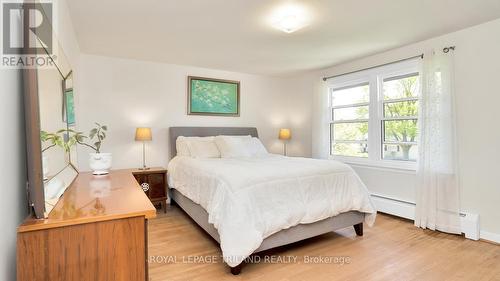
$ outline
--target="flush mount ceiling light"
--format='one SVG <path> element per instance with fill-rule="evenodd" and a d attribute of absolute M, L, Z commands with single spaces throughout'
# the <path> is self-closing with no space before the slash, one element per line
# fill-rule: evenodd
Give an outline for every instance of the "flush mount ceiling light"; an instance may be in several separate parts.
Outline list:
<path fill-rule="evenodd" d="M 289 5 L 281 6 L 275 9 L 270 17 L 269 22 L 273 27 L 287 33 L 291 33 L 296 31 L 308 25 L 310 20 L 309 21 L 309 16 L 306 8 L 300 5 L 296 4 L 287 4 Z"/>
<path fill-rule="evenodd" d="M 302 27 L 303 27 L 302 22 L 302 20 L 296 15 L 291 14 L 285 16 L 277 22 L 275 23 L 275 27 L 287 33 L 291 33 L 298 30 Z"/>

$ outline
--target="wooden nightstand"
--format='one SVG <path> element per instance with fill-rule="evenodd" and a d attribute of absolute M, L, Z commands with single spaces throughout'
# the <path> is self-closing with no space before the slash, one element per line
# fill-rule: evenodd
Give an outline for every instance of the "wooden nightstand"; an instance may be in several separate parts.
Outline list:
<path fill-rule="evenodd" d="M 156 204 L 160 204 L 166 214 L 167 187 L 167 170 L 163 168 L 159 167 L 155 167 L 147 170 L 142 170 L 136 169 L 132 170 L 132 173 L 142 188 L 145 193 L 154 205 Z"/>

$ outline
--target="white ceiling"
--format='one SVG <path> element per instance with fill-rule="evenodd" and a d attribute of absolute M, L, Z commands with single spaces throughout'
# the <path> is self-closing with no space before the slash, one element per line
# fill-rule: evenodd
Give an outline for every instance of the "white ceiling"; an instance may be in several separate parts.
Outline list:
<path fill-rule="evenodd" d="M 328 67 L 335 64 L 447 33 L 494 19 L 500 18 L 500 0 L 321 0 L 293 1 L 303 6 L 311 18 L 310 24 L 301 30 L 288 34 L 269 26 L 269 17 L 277 8 L 292 1 L 262 0 L 90 0 L 67 0 L 82 52 L 92 54 L 195 66 L 269 75 L 283 75 Z"/>

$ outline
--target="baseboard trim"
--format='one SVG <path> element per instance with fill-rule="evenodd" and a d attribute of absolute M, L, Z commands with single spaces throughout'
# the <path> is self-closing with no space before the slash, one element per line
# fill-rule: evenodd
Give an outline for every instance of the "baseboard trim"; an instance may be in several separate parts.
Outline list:
<path fill-rule="evenodd" d="M 500 244 L 500 234 L 484 231 L 480 231 L 480 239 L 489 242 L 497 244 Z"/>

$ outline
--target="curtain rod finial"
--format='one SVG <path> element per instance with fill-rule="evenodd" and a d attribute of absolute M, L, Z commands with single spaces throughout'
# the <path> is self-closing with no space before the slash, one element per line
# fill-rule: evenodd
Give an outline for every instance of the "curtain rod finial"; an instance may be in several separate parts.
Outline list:
<path fill-rule="evenodd" d="M 455 50 L 455 46 L 451 46 L 443 48 L 443 52 L 446 53 L 447 53 L 451 50 Z"/>

